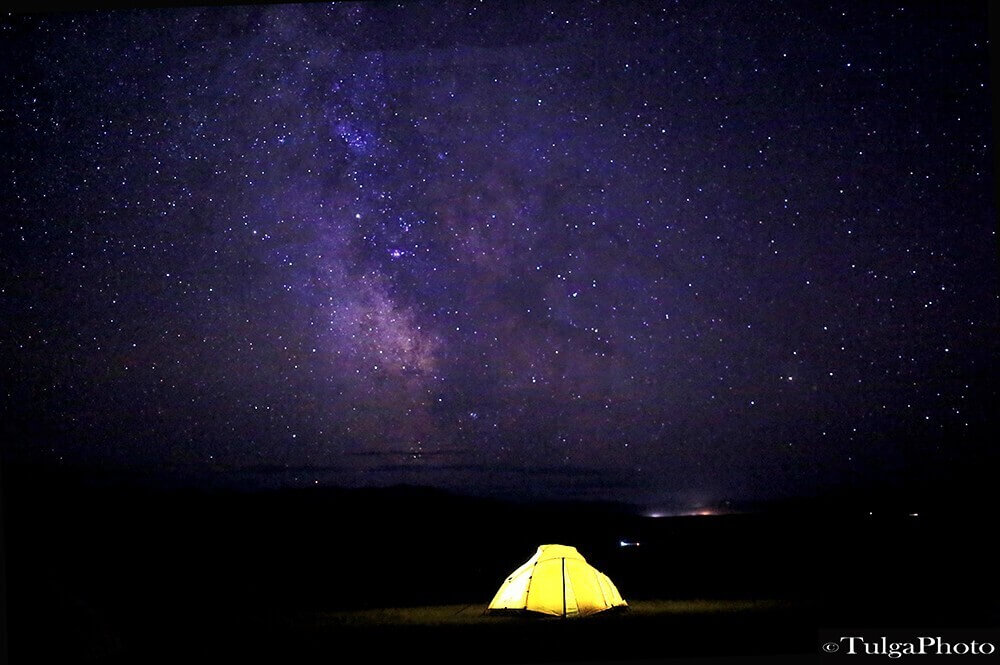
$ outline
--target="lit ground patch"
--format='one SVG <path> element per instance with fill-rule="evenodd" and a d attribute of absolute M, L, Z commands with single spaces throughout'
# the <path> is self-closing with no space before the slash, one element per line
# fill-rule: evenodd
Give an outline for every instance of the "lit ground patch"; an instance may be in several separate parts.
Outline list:
<path fill-rule="evenodd" d="M 542 617 L 511 615 L 484 615 L 486 604 L 384 608 L 348 611 L 325 612 L 314 616 L 314 620 L 318 625 L 339 626 L 430 626 L 504 623 L 543 620 L 560 620 L 560 617 Z M 611 618 L 628 620 L 629 617 L 647 617 L 687 615 L 724 614 L 747 612 L 754 613 L 789 608 L 794 605 L 786 601 L 772 600 L 647 600 L 631 602 L 626 613 L 601 613 L 582 619 L 570 619 L 584 621 Z"/>

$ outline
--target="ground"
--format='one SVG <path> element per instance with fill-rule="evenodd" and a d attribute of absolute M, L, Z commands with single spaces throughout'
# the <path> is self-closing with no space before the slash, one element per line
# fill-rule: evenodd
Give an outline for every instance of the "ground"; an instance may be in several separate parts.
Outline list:
<path fill-rule="evenodd" d="M 307 663 L 336 660 L 384 662 L 422 660 L 457 663 L 637 662 L 684 657 L 832 657 L 818 652 L 825 631 L 848 630 L 871 636 L 891 628 L 913 632 L 953 628 L 984 630 L 998 626 L 996 544 L 980 537 L 995 521 L 992 515 L 965 510 L 911 513 L 907 506 L 836 505 L 836 511 L 810 504 L 793 509 L 704 517 L 649 518 L 620 507 L 589 504 L 520 504 L 478 500 L 421 490 L 253 492 L 155 490 L 125 486 L 96 487 L 70 478 L 6 469 L 4 495 L 9 650 L 11 662 L 28 663 Z M 629 612 L 573 619 L 482 616 L 503 580 L 545 543 L 574 544 L 593 566 L 610 576 L 629 604 Z"/>

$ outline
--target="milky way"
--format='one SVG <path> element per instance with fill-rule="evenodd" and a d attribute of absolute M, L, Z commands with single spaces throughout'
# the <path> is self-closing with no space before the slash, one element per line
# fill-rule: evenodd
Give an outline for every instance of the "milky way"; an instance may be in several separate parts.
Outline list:
<path fill-rule="evenodd" d="M 996 265 L 986 5 L 758 3 L 411 3 L 192 8 L 14 16 L 3 19 L 4 225 L 2 229 L 4 412 L 13 434 L 12 454 L 52 463 L 170 471 L 211 484 L 233 479 L 265 485 L 418 483 L 474 492 L 655 501 L 782 496 L 859 483 L 928 482 L 969 467 L 995 420 L 988 366 L 996 351 Z"/>

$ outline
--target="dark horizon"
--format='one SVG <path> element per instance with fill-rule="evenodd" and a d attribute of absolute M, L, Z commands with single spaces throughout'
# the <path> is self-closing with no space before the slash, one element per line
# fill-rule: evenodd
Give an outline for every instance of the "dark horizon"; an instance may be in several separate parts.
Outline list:
<path fill-rule="evenodd" d="M 296 471 L 252 470 L 207 472 L 199 468 L 105 467 L 63 464 L 53 465 L 9 460 L 0 460 L 0 486 L 5 496 L 21 503 L 28 497 L 49 501 L 90 501 L 97 497 L 117 497 L 124 502 L 149 496 L 178 502 L 258 499 L 282 502 L 294 497 L 313 503 L 337 503 L 401 505 L 424 502 L 497 508 L 501 506 L 603 513 L 628 518 L 651 518 L 655 519 L 752 516 L 797 517 L 814 524 L 831 519 L 871 519 L 894 522 L 917 519 L 950 520 L 992 519 L 997 501 L 989 488 L 990 466 L 956 477 L 951 483 L 933 486 L 876 484 L 817 488 L 812 492 L 755 498 L 731 498 L 692 493 L 651 500 L 638 499 L 634 493 L 617 493 L 607 488 L 589 492 L 513 491 L 508 487 L 455 487 L 405 482 L 374 482 L 367 485 L 341 485 L 316 481 L 290 483 L 266 478 L 271 473 L 282 475 Z M 310 467 L 303 472 L 323 477 Z"/>
<path fill-rule="evenodd" d="M 213 6 L 4 16 L 1 128 L 9 172 L 2 185 L 10 222 L 0 228 L 4 462 L 162 486 L 248 489 L 413 486 L 508 499 L 616 501 L 654 511 L 857 496 L 907 496 L 927 507 L 986 502 L 996 464 L 997 240 L 987 3 L 814 4 L 789 2 L 675 4 L 544 2 L 489 7 L 457 2 L 368 3 Z"/>

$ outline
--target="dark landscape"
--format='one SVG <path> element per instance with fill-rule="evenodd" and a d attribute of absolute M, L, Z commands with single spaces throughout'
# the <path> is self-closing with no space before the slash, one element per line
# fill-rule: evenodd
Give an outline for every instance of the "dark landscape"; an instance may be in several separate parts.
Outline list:
<path fill-rule="evenodd" d="M 436 661 L 500 663 L 652 659 L 687 656 L 816 655 L 820 631 L 841 629 L 984 629 L 997 626 L 996 544 L 982 536 L 990 515 L 968 504 L 912 515 L 902 502 L 869 497 L 869 504 L 819 501 L 755 508 L 755 512 L 665 517 L 642 516 L 625 504 L 564 503 L 523 504 L 465 497 L 418 487 L 344 490 L 311 489 L 258 492 L 192 489 L 149 489 L 117 479 L 8 465 L 3 476 L 12 662 L 184 662 L 214 658 L 229 661 L 310 662 L 359 650 L 369 658 L 427 657 Z M 481 615 L 502 580 L 542 543 L 570 543 L 613 579 L 632 608 L 625 614 L 576 619 L 510 619 Z"/>

